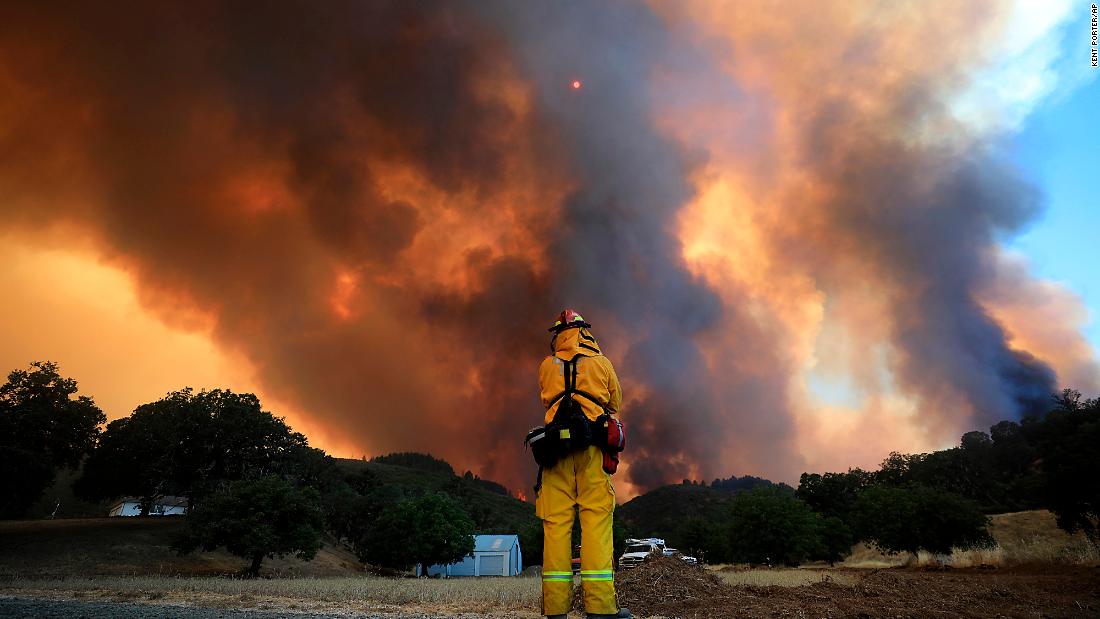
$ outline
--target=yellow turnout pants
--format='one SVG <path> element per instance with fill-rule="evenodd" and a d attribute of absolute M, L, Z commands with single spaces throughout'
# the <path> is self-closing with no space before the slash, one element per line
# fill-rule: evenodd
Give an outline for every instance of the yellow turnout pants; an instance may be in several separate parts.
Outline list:
<path fill-rule="evenodd" d="M 581 574 L 586 612 L 596 614 L 613 614 L 618 612 L 613 576 L 613 516 L 615 497 L 610 477 L 602 468 L 603 455 L 598 447 L 592 446 L 573 453 L 542 473 L 542 486 L 536 498 L 536 513 L 543 522 L 544 532 L 542 602 L 544 615 L 567 614 L 572 606 L 573 575 L 571 568 L 572 551 L 571 542 L 575 506 L 579 506 L 581 526 Z"/>

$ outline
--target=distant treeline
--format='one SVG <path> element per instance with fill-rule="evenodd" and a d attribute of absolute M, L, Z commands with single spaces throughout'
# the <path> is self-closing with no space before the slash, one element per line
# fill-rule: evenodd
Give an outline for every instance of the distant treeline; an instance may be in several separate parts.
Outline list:
<path fill-rule="evenodd" d="M 262 407 L 256 396 L 223 390 L 173 392 L 109 423 L 91 398 L 77 394 L 77 381 L 61 376 L 55 363 L 41 362 L 11 373 L 0 389 L 0 518 L 22 518 L 56 478 L 73 479 L 75 495 L 90 502 L 134 496 L 147 511 L 162 496 L 180 496 L 189 499 L 188 527 L 175 546 L 181 552 L 222 546 L 250 561 L 248 572 L 257 573 L 264 557 L 288 554 L 310 559 L 325 539 L 351 547 L 362 560 L 393 569 L 458 560 L 472 549 L 472 533 L 519 533 L 527 563 L 541 562 L 542 529 L 530 505 L 513 498 L 502 485 L 467 472 L 460 476 L 445 461 L 420 453 L 394 453 L 366 461 L 333 459 Z M 1068 390 L 1053 398 L 1051 409 L 1045 416 L 998 423 L 988 432 L 967 432 L 958 447 L 926 454 L 891 454 L 878 470 L 803 474 L 797 489 L 750 476 L 666 486 L 637 497 L 615 512 L 616 554 L 626 537 L 657 536 L 710 562 L 786 563 L 841 559 L 858 540 L 892 551 L 948 553 L 953 547 L 989 544 L 986 514 L 1044 507 L 1053 511 L 1066 531 L 1082 531 L 1096 544 L 1100 501 L 1100 402 Z"/>
<path fill-rule="evenodd" d="M 997 423 L 988 433 L 977 431 L 964 433 L 958 447 L 924 454 L 891 454 L 878 470 L 803 474 L 797 489 L 753 477 L 716 480 L 708 487 L 696 481 L 660 488 L 638 497 L 621 508 L 631 535 L 661 535 L 679 549 L 703 555 L 709 562 L 798 563 L 809 560 L 839 560 L 857 541 L 866 541 L 888 551 L 948 553 L 952 548 L 989 545 L 986 514 L 1046 508 L 1056 513 L 1059 526 L 1070 532 L 1082 531 L 1096 547 L 1100 509 L 1100 402 L 1068 389 L 1052 399 L 1051 411 L 1042 416 Z"/>

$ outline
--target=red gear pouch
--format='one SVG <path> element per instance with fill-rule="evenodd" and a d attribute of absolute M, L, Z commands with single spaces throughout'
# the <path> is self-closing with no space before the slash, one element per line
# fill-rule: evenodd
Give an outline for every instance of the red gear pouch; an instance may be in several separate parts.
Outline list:
<path fill-rule="evenodd" d="M 619 461 L 618 455 L 605 450 L 603 453 L 603 468 L 607 473 L 612 475 L 616 472 Z"/>
<path fill-rule="evenodd" d="M 624 450 L 626 440 L 624 427 L 621 421 L 607 415 L 606 422 L 606 441 L 603 446 L 603 469 L 609 474 L 614 474 L 617 470 L 619 462 L 618 454 Z"/>
<path fill-rule="evenodd" d="M 625 444 L 626 440 L 624 427 L 621 421 L 610 416 L 607 421 L 607 437 L 605 445 L 607 451 L 616 453 L 621 452 L 625 449 Z"/>

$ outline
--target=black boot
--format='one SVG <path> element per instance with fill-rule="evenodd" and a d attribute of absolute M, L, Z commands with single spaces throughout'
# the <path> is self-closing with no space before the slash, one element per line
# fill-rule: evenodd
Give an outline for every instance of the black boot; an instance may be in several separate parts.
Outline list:
<path fill-rule="evenodd" d="M 599 614 L 587 613 L 587 619 L 632 619 L 632 615 L 628 609 L 624 608 L 620 608 L 616 614 Z"/>
<path fill-rule="evenodd" d="M 546 619 L 567 619 L 568 615 L 566 614 L 558 614 L 556 615 L 548 615 L 547 614 Z"/>

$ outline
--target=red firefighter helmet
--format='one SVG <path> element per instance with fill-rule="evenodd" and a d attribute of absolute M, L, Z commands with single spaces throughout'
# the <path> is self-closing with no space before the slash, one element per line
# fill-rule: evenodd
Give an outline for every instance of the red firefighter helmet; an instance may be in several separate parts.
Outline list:
<path fill-rule="evenodd" d="M 591 328 L 591 325 L 583 319 L 579 313 L 571 309 L 564 309 L 561 313 L 552 327 L 547 330 L 551 332 L 559 332 L 569 328 Z"/>

